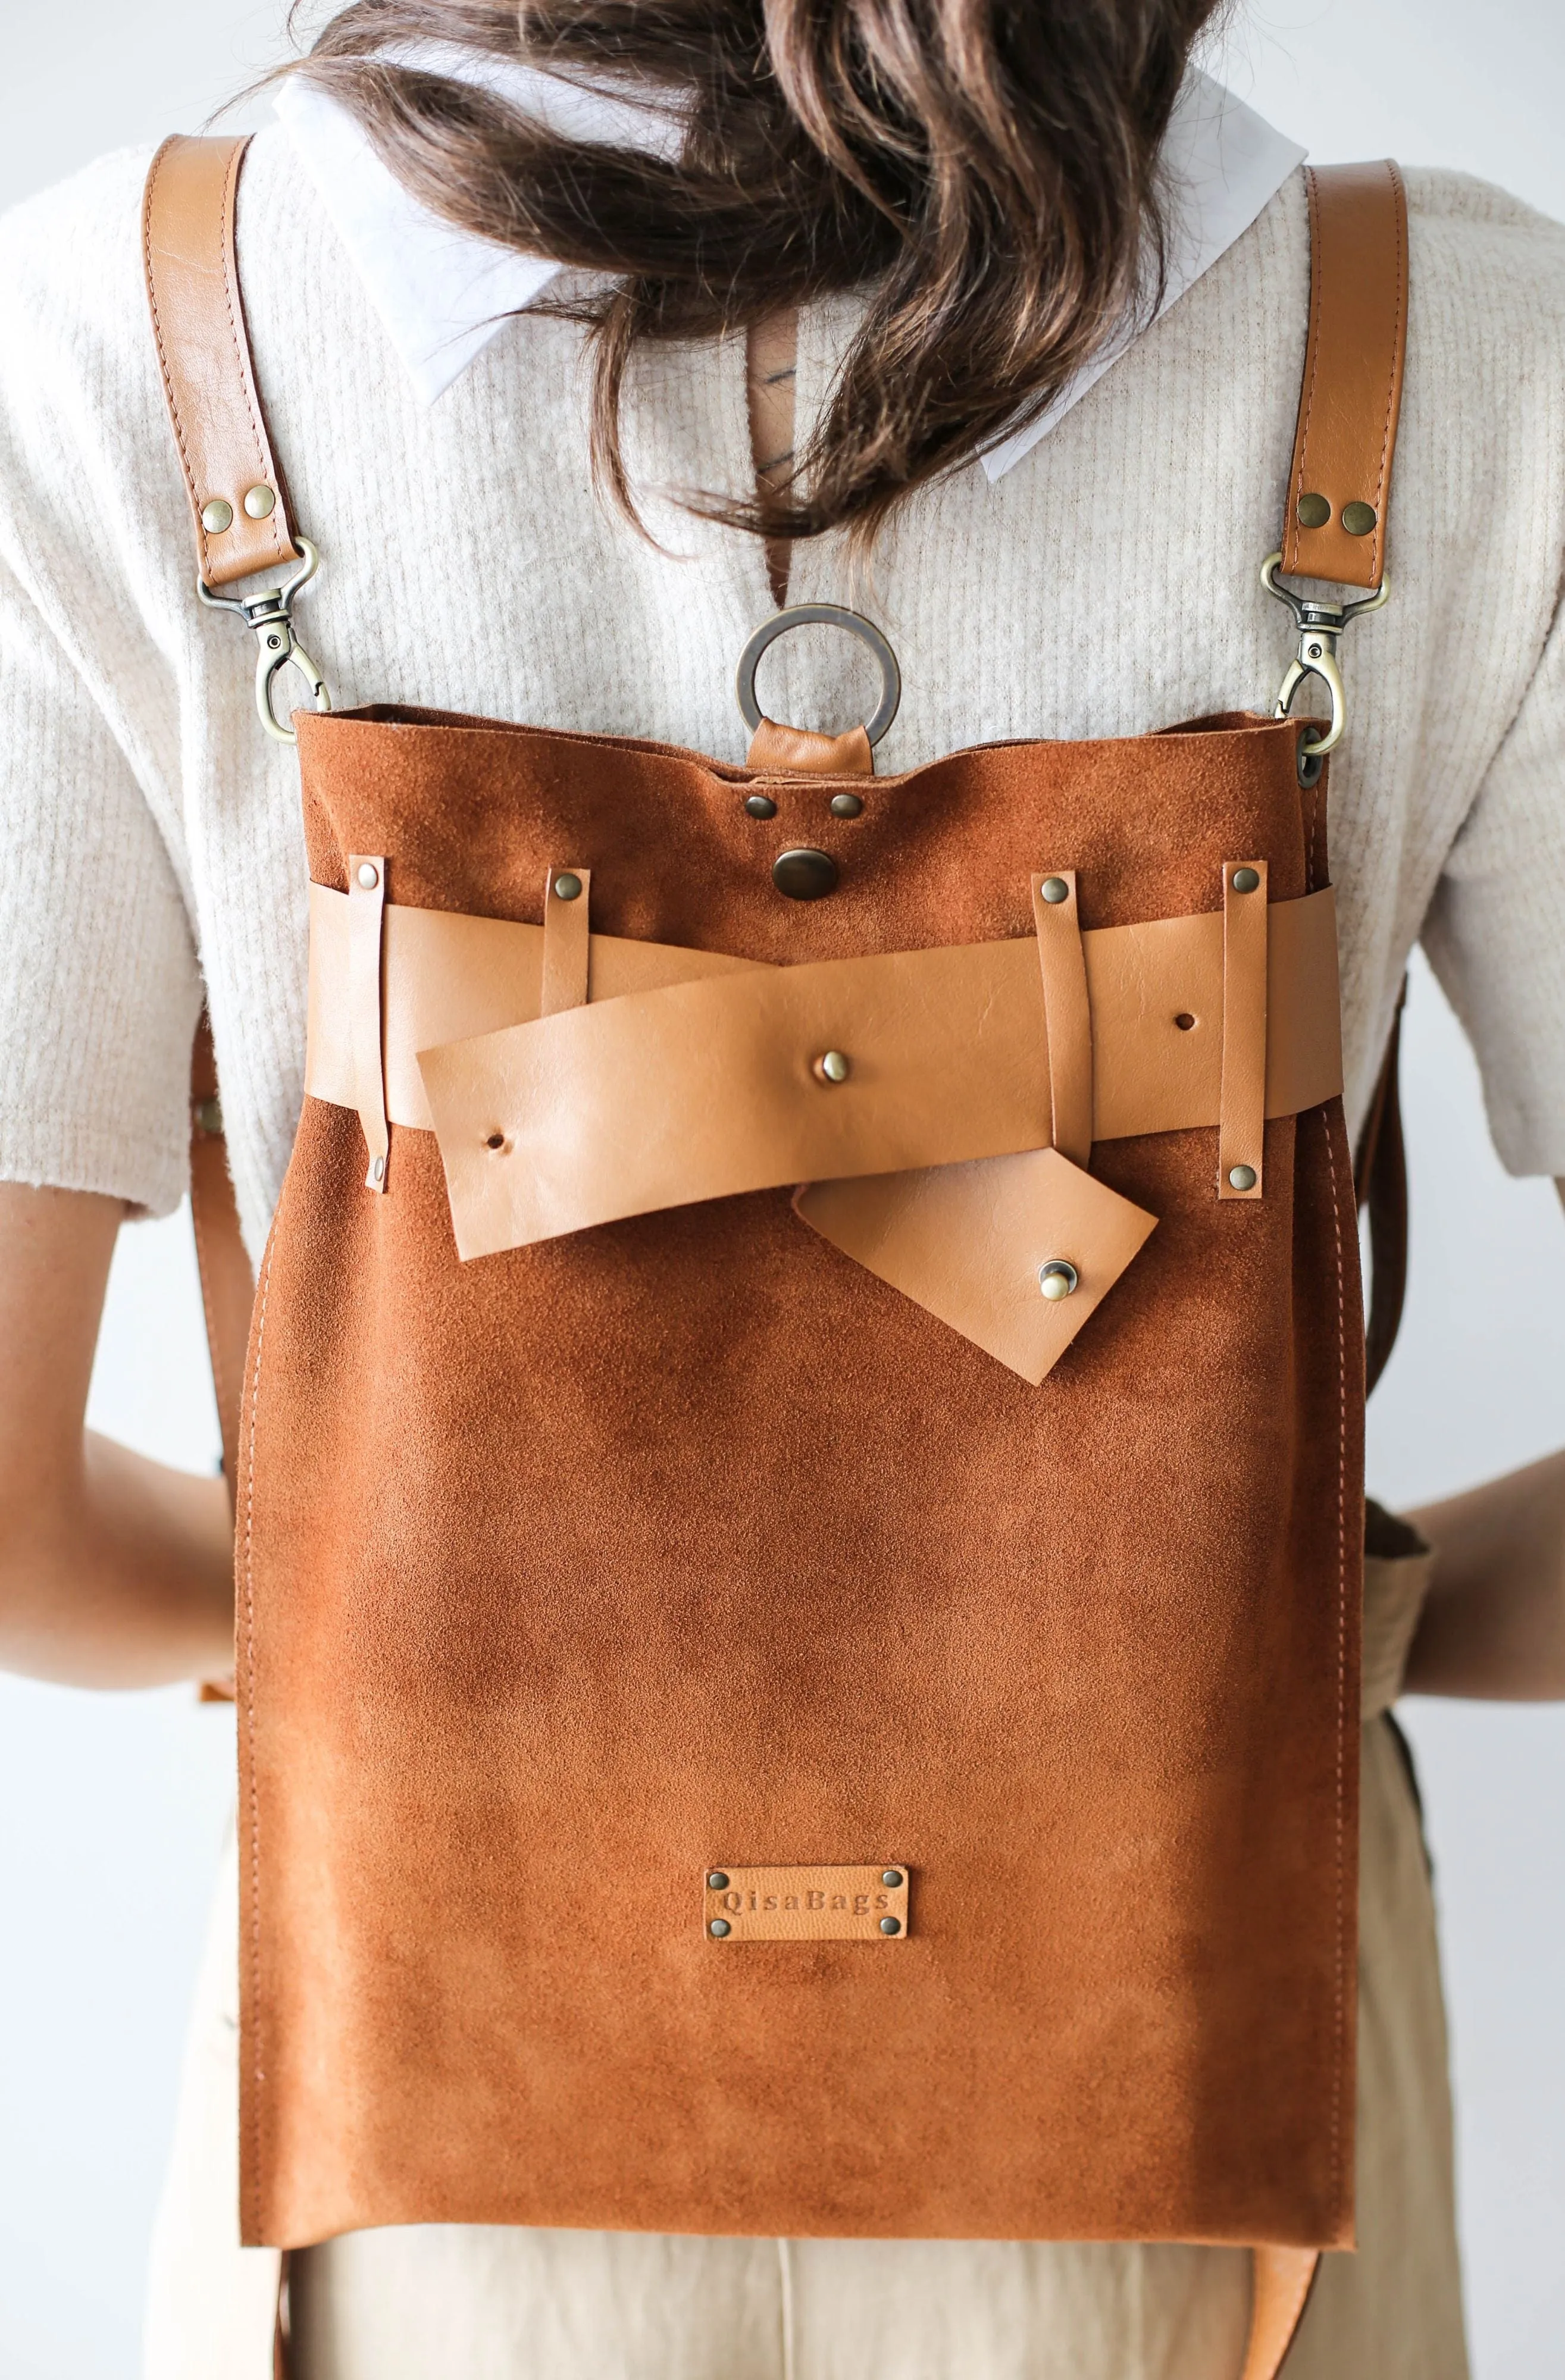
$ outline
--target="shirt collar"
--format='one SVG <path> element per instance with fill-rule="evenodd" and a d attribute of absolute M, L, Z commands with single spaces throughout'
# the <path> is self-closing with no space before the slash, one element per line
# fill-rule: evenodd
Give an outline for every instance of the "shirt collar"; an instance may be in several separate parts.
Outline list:
<path fill-rule="evenodd" d="M 275 103 L 300 164 L 317 191 L 423 404 L 431 406 L 516 313 L 534 300 L 563 268 L 455 230 L 413 199 L 381 160 L 357 122 L 326 93 L 290 79 Z M 1167 311 L 1250 226 L 1306 154 L 1221 85 L 1193 69 L 1173 111 L 1162 152 L 1170 228 L 1165 285 L 1159 314 Z M 583 87 L 508 61 L 484 65 L 466 51 L 431 43 L 397 55 L 496 91 L 563 133 L 673 155 L 682 138 L 677 108 L 608 81 Z M 1046 436 L 1134 343 L 1134 333 L 1110 345 L 1072 380 L 1038 419 L 985 450 L 980 461 L 992 484 Z"/>

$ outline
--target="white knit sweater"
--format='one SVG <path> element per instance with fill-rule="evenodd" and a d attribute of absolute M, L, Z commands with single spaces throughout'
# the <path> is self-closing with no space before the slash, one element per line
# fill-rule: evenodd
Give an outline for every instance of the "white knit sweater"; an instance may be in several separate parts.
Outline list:
<path fill-rule="evenodd" d="M 292 756 L 262 741 L 251 708 L 252 640 L 195 602 L 188 522 L 144 311 L 137 230 L 145 154 L 121 153 L 8 216 L 0 233 L 0 1177 L 110 1192 L 159 1212 L 184 1185 L 188 1049 L 205 970 L 246 1232 L 258 1245 L 276 1198 L 301 1098 L 306 978 L 305 863 Z M 735 655 L 770 601 L 753 543 L 692 521 L 671 492 L 749 478 L 742 353 L 733 345 L 652 355 L 633 376 L 626 439 L 655 544 L 601 504 L 588 485 L 578 334 L 539 317 L 516 320 L 431 409 L 418 403 L 314 195 L 276 128 L 259 136 L 241 189 L 241 267 L 259 371 L 298 521 L 325 556 L 300 624 L 342 706 L 383 698 L 568 728 L 642 734 L 741 759 L 746 738 L 731 696 Z M 1335 767 L 1332 836 L 1341 905 L 1350 1111 L 1363 1111 L 1409 947 L 1420 931 L 1479 1051 L 1498 1147 L 1512 1171 L 1565 1172 L 1565 631 L 1556 624 L 1565 543 L 1565 232 L 1496 191 L 1450 174 L 1413 174 L 1411 359 L 1389 547 L 1395 600 L 1346 640 L 1353 725 Z M 1270 699 L 1291 650 L 1286 617 L 1257 586 L 1258 562 L 1278 542 L 1307 314 L 1307 232 L 1298 180 L 1026 459 L 994 487 L 974 468 L 914 503 L 857 590 L 833 539 L 796 554 L 793 598 L 866 601 L 898 646 L 906 695 L 880 765 L 894 771 L 986 737 L 1116 735 Z M 781 647 L 762 687 L 771 709 L 804 724 L 845 725 L 863 690 L 825 631 Z M 800 413 L 819 406 L 850 314 L 819 308 L 801 332 Z"/>

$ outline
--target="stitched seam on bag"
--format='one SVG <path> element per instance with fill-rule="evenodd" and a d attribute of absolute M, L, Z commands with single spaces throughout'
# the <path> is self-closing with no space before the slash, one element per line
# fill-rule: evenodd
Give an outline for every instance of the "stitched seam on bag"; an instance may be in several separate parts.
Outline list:
<path fill-rule="evenodd" d="M 1338 1289 L 1339 1467 L 1338 1479 L 1339 1587 L 1338 1605 L 1338 1706 L 1336 1737 L 1336 1936 L 1334 2019 L 1335 2055 L 1331 2120 L 1331 2191 L 1334 2216 L 1341 2212 L 1342 2181 L 1342 2134 L 1343 2031 L 1346 1986 L 1344 1860 L 1346 1844 L 1345 1811 L 1347 1566 L 1346 1419 L 1347 1407 L 1345 1287 L 1341 1208 L 1329 1108 L 1322 1109 L 1330 1181 Z"/>
<path fill-rule="evenodd" d="M 250 1855 L 251 1902 L 249 1949 L 250 1967 L 250 2003 L 254 2045 L 250 2116 L 250 2160 L 245 2193 L 249 2229 L 259 2230 L 257 2193 L 261 2140 L 261 2087 L 265 2069 L 260 2043 L 261 2012 L 260 1840 L 256 1738 L 253 1545 L 256 1442 L 272 1256 L 269 1245 L 261 1283 L 256 1330 L 256 1353 L 246 1466 L 244 1640 L 245 1644 L 246 1725 L 249 1749 L 248 1810 Z"/>

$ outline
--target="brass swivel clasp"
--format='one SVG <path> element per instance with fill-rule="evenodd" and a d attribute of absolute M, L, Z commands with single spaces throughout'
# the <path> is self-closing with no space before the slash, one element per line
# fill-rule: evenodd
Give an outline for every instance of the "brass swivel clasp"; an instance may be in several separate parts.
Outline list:
<path fill-rule="evenodd" d="M 317 711 L 330 712 L 333 702 L 322 674 L 293 635 L 292 613 L 295 598 L 315 575 L 321 559 L 313 543 L 301 535 L 296 539 L 303 558 L 295 571 L 280 584 L 247 600 L 218 595 L 198 576 L 198 594 L 205 606 L 235 613 L 256 636 L 259 646 L 256 682 L 256 702 L 261 724 L 269 736 L 290 746 L 297 741 L 294 729 L 278 717 L 273 704 L 276 683 L 284 670 L 291 666 L 304 677 Z"/>
<path fill-rule="evenodd" d="M 1298 631 L 1298 650 L 1280 689 L 1272 715 L 1280 720 L 1288 716 L 1301 684 L 1309 676 L 1318 677 L 1328 689 L 1332 712 L 1326 735 L 1304 741 L 1301 750 L 1310 759 L 1323 758 L 1341 741 L 1347 720 L 1346 694 L 1338 657 L 1339 641 L 1348 625 L 1360 615 L 1382 609 L 1390 598 L 1390 580 L 1387 575 L 1374 592 L 1362 600 L 1341 603 L 1303 596 L 1279 580 L 1282 553 L 1269 554 L 1261 570 L 1261 583 L 1268 593 L 1290 609 Z"/>

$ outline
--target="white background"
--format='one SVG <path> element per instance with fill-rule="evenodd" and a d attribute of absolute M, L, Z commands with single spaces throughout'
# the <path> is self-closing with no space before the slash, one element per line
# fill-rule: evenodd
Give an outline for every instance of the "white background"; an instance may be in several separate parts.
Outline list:
<path fill-rule="evenodd" d="M 229 1792 L 233 1723 L 179 1693 L 105 1700 L 0 1679 L 0 2366 L 7 2380 L 134 2380 L 142 2260 L 169 2128 L 183 2017 Z M 1424 1773 L 1441 1900 L 1455 2041 L 1472 2335 L 1477 2380 L 1535 2380 L 1565 2368 L 1565 1881 L 1557 1815 L 1565 1803 L 1565 1710 L 1404 1706 Z M 1407 1083 L 1414 1208 L 1411 1310 L 1400 1349 L 1371 1414 L 1371 1481 L 1385 1500 L 1408 1502 L 1446 1491 L 1565 1443 L 1565 1222 L 1547 1184 L 1509 1183 L 1492 1156 L 1467 1049 L 1426 973 L 1419 972 L 1410 1011 Z M 1219 47 L 1218 71 L 1321 158 L 1395 154 L 1480 173 L 1565 218 L 1565 11 L 1545 0 L 1265 0 L 1237 19 Z M 79 0 L 67 7 L 6 0 L 0 113 L 0 205 L 44 186 L 106 148 L 190 128 L 278 51 L 282 9 L 271 0 Z M 123 1235 L 94 1389 L 93 1422 L 163 1459 L 209 1468 L 216 1447 L 188 1231 L 182 1219 Z"/>

